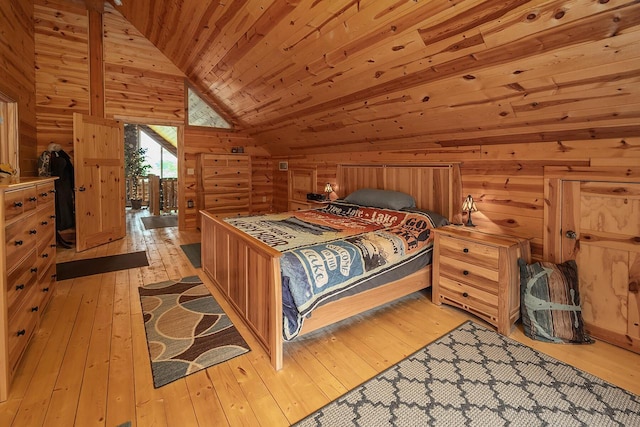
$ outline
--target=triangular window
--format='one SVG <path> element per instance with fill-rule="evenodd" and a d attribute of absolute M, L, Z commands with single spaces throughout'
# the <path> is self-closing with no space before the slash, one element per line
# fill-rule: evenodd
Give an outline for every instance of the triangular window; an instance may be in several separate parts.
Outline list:
<path fill-rule="evenodd" d="M 221 128 L 229 129 L 233 127 L 225 120 L 206 102 L 194 91 L 190 88 L 188 88 L 188 125 L 197 126 Z"/>

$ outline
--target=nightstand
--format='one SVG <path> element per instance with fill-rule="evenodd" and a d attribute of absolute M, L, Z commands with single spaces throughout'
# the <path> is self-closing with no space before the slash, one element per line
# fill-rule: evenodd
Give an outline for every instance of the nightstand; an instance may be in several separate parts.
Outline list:
<path fill-rule="evenodd" d="M 486 233 L 473 228 L 458 226 L 447 226 L 436 229 L 434 242 L 432 300 L 435 305 L 446 304 L 460 308 L 481 318 L 496 327 L 500 334 L 509 335 L 512 326 L 520 316 L 520 286 L 517 259 L 522 258 L 530 262 L 530 249 L 528 240 L 510 236 Z"/>
<path fill-rule="evenodd" d="M 288 210 L 290 211 L 303 210 L 320 208 L 328 203 L 328 201 L 312 201 L 308 200 L 304 201 L 298 200 L 289 200 L 288 205 Z"/>

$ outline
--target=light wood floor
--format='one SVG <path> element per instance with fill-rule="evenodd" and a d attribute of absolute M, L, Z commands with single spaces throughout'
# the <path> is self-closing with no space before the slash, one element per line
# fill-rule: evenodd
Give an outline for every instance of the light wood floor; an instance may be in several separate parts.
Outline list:
<path fill-rule="evenodd" d="M 207 283 L 215 296 L 222 300 L 203 272 L 192 267 L 178 245 L 200 241 L 198 232 L 178 232 L 177 228 L 145 230 L 138 216 L 149 214 L 144 211 L 128 212 L 128 234 L 125 239 L 79 254 L 67 249 L 58 249 L 58 262 L 142 250 L 147 250 L 150 266 L 58 282 L 56 292 L 44 315 L 40 330 L 30 344 L 13 384 L 9 400 L 0 405 L 0 426 L 116 426 L 130 420 L 133 426 L 286 426 L 329 402 L 472 317 L 451 307 L 432 305 L 429 292 L 417 293 L 385 307 L 287 344 L 283 371 L 274 372 L 265 354 L 237 320 L 236 324 L 252 348 L 249 353 L 157 389 L 153 388 L 137 287 L 150 283 L 197 274 Z M 530 341 L 518 328 L 510 335 L 517 340 L 640 395 L 640 355 L 599 342 L 590 346 L 551 345 Z M 232 310 L 223 305 L 234 320 Z"/>

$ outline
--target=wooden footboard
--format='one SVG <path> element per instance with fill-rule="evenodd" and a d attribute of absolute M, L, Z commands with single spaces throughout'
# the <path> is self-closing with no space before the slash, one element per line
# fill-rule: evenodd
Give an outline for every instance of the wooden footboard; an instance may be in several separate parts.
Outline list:
<path fill-rule="evenodd" d="M 277 371 L 282 367 L 283 340 L 282 323 L 282 291 L 280 273 L 280 252 L 234 228 L 205 211 L 201 211 L 202 268 L 211 279 L 260 343 L 269 356 L 272 364 Z"/>

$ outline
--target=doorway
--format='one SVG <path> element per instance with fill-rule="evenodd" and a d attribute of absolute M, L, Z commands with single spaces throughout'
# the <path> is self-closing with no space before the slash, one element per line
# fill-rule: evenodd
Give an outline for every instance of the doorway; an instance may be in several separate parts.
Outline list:
<path fill-rule="evenodd" d="M 126 123 L 124 127 L 125 161 L 125 180 L 127 200 L 126 204 L 128 208 L 135 210 L 140 209 L 148 209 L 150 216 L 178 215 L 178 157 L 177 153 L 178 139 L 178 130 L 177 126 Z"/>

